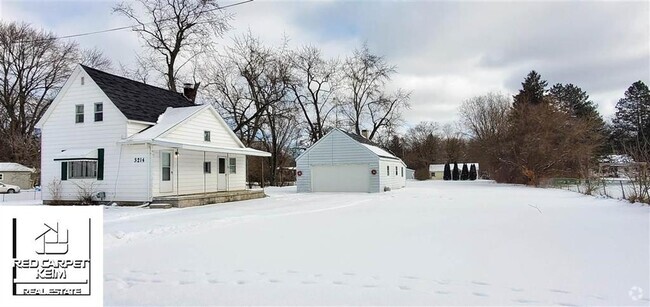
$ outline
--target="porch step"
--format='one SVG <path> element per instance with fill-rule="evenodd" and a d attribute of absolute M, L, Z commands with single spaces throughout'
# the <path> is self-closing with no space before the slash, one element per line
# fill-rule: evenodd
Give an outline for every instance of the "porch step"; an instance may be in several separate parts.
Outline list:
<path fill-rule="evenodd" d="M 172 208 L 172 204 L 166 203 L 153 203 L 149 205 L 150 210 L 151 209 L 167 209 Z"/>

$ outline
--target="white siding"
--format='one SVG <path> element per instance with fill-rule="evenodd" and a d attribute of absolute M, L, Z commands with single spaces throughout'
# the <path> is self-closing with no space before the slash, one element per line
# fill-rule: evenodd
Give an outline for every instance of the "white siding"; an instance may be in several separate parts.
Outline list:
<path fill-rule="evenodd" d="M 179 125 L 162 138 L 164 139 L 181 141 L 199 144 L 200 143 L 223 147 L 236 148 L 240 147 L 238 143 L 233 139 L 229 132 L 230 128 L 226 126 L 218 119 L 212 111 L 206 108 L 199 113 L 192 117 L 186 122 Z M 211 142 L 205 142 L 204 140 L 204 131 L 211 131 Z"/>
<path fill-rule="evenodd" d="M 399 160 L 380 158 L 379 163 L 381 171 L 380 175 L 380 188 L 383 192 L 384 187 L 388 187 L 393 190 L 398 189 L 405 187 L 406 181 L 406 166 Z M 404 173 L 402 173 L 402 168 L 404 168 Z"/>
<path fill-rule="evenodd" d="M 310 167 L 313 165 L 355 164 L 359 164 L 363 163 L 368 165 L 368 169 L 379 171 L 379 161 L 378 157 L 367 149 L 338 130 L 334 130 L 315 144 L 296 161 L 297 165 L 296 170 L 302 172 L 302 176 L 297 176 L 297 188 L 298 192 L 312 192 L 310 177 L 311 179 Z M 373 175 L 368 171 L 371 192 L 379 192 L 379 174 Z"/>
<path fill-rule="evenodd" d="M 95 191 L 104 191 L 107 195 L 107 200 L 126 201 L 143 201 L 147 199 L 146 175 L 140 174 L 141 169 L 130 165 L 125 166 L 129 160 L 120 161 L 120 155 L 131 157 L 137 153 L 131 149 L 122 152 L 117 142 L 126 136 L 126 118 L 110 101 L 101 90 L 83 70 L 79 68 L 78 73 L 72 76 L 69 87 L 63 92 L 57 104 L 52 106 L 49 116 L 43 123 L 41 144 L 43 199 L 51 201 L 52 197 L 47 187 L 53 180 L 61 178 L 61 162 L 53 160 L 55 155 L 65 149 L 98 148 L 105 148 L 104 181 L 71 179 L 62 182 L 62 200 L 77 200 L 78 186 L 94 184 Z M 103 102 L 103 122 L 94 122 L 94 103 Z M 83 104 L 85 116 L 84 123 L 75 123 L 75 108 L 76 104 Z M 85 77 L 85 84 L 81 85 L 80 78 Z M 120 177 L 116 185 L 118 171 Z"/>
<path fill-rule="evenodd" d="M 229 173 L 228 178 L 229 191 L 242 190 L 246 189 L 246 175 L 247 169 L 246 160 L 246 156 L 242 155 L 229 155 L 230 158 L 236 158 L 236 164 L 237 162 L 236 171 L 235 175 Z M 230 168 L 227 168 L 228 173 Z M 229 159 L 228 160 L 227 163 L 229 163 Z"/>
<path fill-rule="evenodd" d="M 142 123 L 134 122 L 131 121 L 127 122 L 127 132 L 126 136 L 129 137 L 149 127 L 150 127 L 150 125 Z"/>
<path fill-rule="evenodd" d="M 173 162 L 173 191 L 168 193 L 160 193 L 160 153 L 163 148 L 157 147 L 152 154 L 152 184 L 153 196 L 161 196 L 176 195 L 178 190 L 178 195 L 208 192 L 216 192 L 218 181 L 218 156 L 225 156 L 225 154 L 218 154 L 214 152 L 208 152 L 184 150 L 180 149 L 178 157 L 172 156 Z M 229 190 L 242 190 L 246 188 L 246 160 L 244 155 L 229 155 L 228 158 L 237 158 L 237 174 L 228 174 Z M 204 173 L 204 162 L 211 162 L 211 173 L 208 174 Z M 229 159 L 226 160 L 226 173 L 229 173 L 228 162 Z"/>

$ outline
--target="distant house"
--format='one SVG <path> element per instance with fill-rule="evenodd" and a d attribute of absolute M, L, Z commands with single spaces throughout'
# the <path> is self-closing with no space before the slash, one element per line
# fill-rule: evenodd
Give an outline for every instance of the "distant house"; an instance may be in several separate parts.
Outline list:
<path fill-rule="evenodd" d="M 379 192 L 391 189 L 399 189 L 405 187 L 406 181 L 406 166 L 402 160 L 362 136 L 345 132 L 339 129 L 334 129 L 300 155 L 296 160 L 296 182 L 298 192 Z"/>
<path fill-rule="evenodd" d="M 19 186 L 22 189 L 29 189 L 33 188 L 33 184 L 32 175 L 35 170 L 33 169 L 17 163 L 5 162 L 0 162 L 0 182 L 7 184 Z"/>
<path fill-rule="evenodd" d="M 429 171 L 431 175 L 431 179 L 438 180 L 442 180 L 444 175 L 444 168 L 445 164 L 431 164 L 429 167 Z"/>
<path fill-rule="evenodd" d="M 93 199 L 128 204 L 140 204 L 146 202 L 165 202 L 179 207 L 265 196 L 263 192 L 246 190 L 246 156 L 271 156 L 266 152 L 246 148 L 211 105 L 194 105 L 195 89 L 187 85 L 182 94 L 124 78 L 84 66 L 78 65 L 38 124 L 42 138 L 42 186 L 48 186 L 51 182 L 61 181 L 59 191 L 60 201 L 75 202 L 84 188 L 95 192 Z M 48 204 L 56 200 L 49 189 L 43 189 L 43 201 Z"/>
<path fill-rule="evenodd" d="M 444 168 L 445 164 L 430 164 L 429 167 L 429 171 L 431 175 L 431 179 L 436 180 L 443 180 L 444 178 Z M 462 170 L 463 164 L 467 164 L 468 170 L 470 169 L 471 165 L 475 165 L 478 178 L 480 178 L 479 165 L 479 163 L 458 162 L 458 167 L 460 172 Z M 450 162 L 450 170 L 453 171 L 454 164 Z"/>

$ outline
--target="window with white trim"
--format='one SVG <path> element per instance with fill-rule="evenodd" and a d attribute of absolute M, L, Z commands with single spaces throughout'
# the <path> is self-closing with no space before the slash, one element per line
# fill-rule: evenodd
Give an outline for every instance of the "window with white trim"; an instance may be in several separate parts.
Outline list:
<path fill-rule="evenodd" d="M 204 162 L 204 173 L 209 174 L 211 173 L 211 162 Z"/>
<path fill-rule="evenodd" d="M 204 141 L 209 142 L 211 141 L 211 132 L 209 131 L 204 131 Z"/>
<path fill-rule="evenodd" d="M 66 164 L 68 164 L 68 179 L 92 179 L 97 178 L 97 161 L 70 161 Z"/>
<path fill-rule="evenodd" d="M 83 123 L 84 121 L 84 105 L 82 104 L 78 104 L 80 105 L 75 105 L 75 123 Z"/>
<path fill-rule="evenodd" d="M 0 175 L 0 180 L 1 182 L 4 178 L 3 179 L 4 176 L 1 172 Z"/>
<path fill-rule="evenodd" d="M 102 122 L 103 120 L 103 103 L 95 103 L 94 106 L 94 121 L 97 122 Z"/>
<path fill-rule="evenodd" d="M 236 162 L 236 158 L 230 158 L 229 160 L 229 164 L 230 174 L 236 174 L 237 170 Z"/>
<path fill-rule="evenodd" d="M 395 176 L 398 176 L 398 166 L 395 166 Z"/>
<path fill-rule="evenodd" d="M 387 166 L 387 176 L 390 176 L 390 166 Z"/>

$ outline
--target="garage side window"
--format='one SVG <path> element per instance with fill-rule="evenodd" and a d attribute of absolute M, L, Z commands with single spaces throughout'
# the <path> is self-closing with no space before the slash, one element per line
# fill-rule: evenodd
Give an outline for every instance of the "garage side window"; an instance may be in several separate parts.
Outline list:
<path fill-rule="evenodd" d="M 402 167 L 401 170 L 401 177 L 404 177 L 404 167 Z"/>
<path fill-rule="evenodd" d="M 4 176 L 1 172 L 0 175 L 0 181 L 4 180 L 3 176 L 4 178 Z"/>
<path fill-rule="evenodd" d="M 387 176 L 390 176 L 390 166 L 387 166 Z"/>
<path fill-rule="evenodd" d="M 399 167 L 395 166 L 395 176 L 398 176 L 398 168 Z"/>

